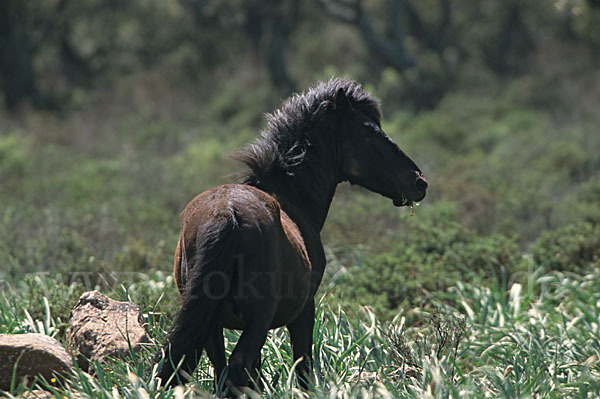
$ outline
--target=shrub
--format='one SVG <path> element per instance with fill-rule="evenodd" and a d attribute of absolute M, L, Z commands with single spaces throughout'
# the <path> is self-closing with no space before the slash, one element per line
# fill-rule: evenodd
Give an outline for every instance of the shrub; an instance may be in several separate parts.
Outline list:
<path fill-rule="evenodd" d="M 400 307 L 415 307 L 436 292 L 442 292 L 459 281 L 483 281 L 489 285 L 497 283 L 506 289 L 508 282 L 508 276 L 520 270 L 524 267 L 516 239 L 500 235 L 480 236 L 458 223 L 451 221 L 427 221 L 412 225 L 413 230 L 405 237 L 405 241 L 389 252 L 366 258 L 364 263 L 350 268 L 348 272 L 342 275 L 340 284 L 345 287 L 348 297 L 361 303 L 374 306 L 383 317 L 392 317 Z"/>
<path fill-rule="evenodd" d="M 435 309 L 431 315 L 425 318 L 425 327 L 415 335 L 408 334 L 402 325 L 393 325 L 392 329 L 384 334 L 389 342 L 390 354 L 398 369 L 392 374 L 397 374 L 401 377 L 405 378 L 414 377 L 421 380 L 425 361 L 431 361 L 434 357 L 437 361 L 441 361 L 445 358 L 450 360 L 450 380 L 454 378 L 453 364 L 456 364 L 459 353 L 459 347 L 466 335 L 467 330 L 465 317 L 460 317 Z"/>
<path fill-rule="evenodd" d="M 120 252 L 117 253 L 111 265 L 111 269 L 117 271 L 147 272 L 150 270 L 155 270 L 166 269 L 172 260 L 172 252 L 171 248 L 165 249 L 165 241 L 160 241 L 153 246 L 134 238 L 128 238 L 125 245 Z"/>
<path fill-rule="evenodd" d="M 531 250 L 535 261 L 546 266 L 552 270 L 565 271 L 584 272 L 593 267 L 600 267 L 600 225 L 582 222 L 578 222 L 550 231 L 543 233 L 537 241 L 532 245 Z"/>
<path fill-rule="evenodd" d="M 21 136 L 16 134 L 5 135 L 7 136 L 0 135 L 0 181 L 2 181 L 2 185 L 0 188 L 0 192 L 5 190 L 9 192 L 16 189 L 22 189 L 23 178 L 33 169 L 33 163 L 30 154 L 30 142 Z"/>
<path fill-rule="evenodd" d="M 575 220 L 585 222 L 596 224 L 600 224 L 600 203 L 597 198 L 600 198 L 600 174 L 597 174 L 595 177 L 578 186 L 576 190 L 574 198 L 569 198 L 564 201 L 557 207 L 554 218 L 560 222 L 560 225 L 566 225 Z"/>

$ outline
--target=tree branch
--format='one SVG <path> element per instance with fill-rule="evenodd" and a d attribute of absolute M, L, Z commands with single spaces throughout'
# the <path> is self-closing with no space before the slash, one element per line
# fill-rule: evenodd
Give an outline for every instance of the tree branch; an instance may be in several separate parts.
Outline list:
<path fill-rule="evenodd" d="M 325 9 L 329 16 L 338 21 L 349 24 L 355 24 L 358 22 L 360 11 L 360 0 L 317 0 Z"/>
<path fill-rule="evenodd" d="M 377 33 L 368 19 L 363 13 L 361 0 L 316 0 L 322 4 L 329 15 L 333 18 L 341 22 L 357 27 L 363 39 L 370 50 L 386 64 L 400 70 L 417 66 L 417 62 L 413 55 L 408 52 L 404 45 L 404 35 L 401 27 L 395 28 L 391 40 Z M 395 0 L 393 6 L 394 12 L 400 13 L 403 7 L 404 0 Z M 396 20 L 395 24 L 401 25 L 401 20 Z"/>

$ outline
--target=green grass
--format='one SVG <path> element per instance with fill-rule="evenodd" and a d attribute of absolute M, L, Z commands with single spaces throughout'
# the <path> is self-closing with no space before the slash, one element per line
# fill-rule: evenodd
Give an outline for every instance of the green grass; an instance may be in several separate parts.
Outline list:
<path fill-rule="evenodd" d="M 584 275 L 556 272 L 545 274 L 540 268 L 530 272 L 524 285 L 516 284 L 508 291 L 470 284 L 458 284 L 440 295 L 440 301 L 435 304 L 435 313 L 421 309 L 400 312 L 392 322 L 381 322 L 369 308 L 344 309 L 321 302 L 317 312 L 314 336 L 314 355 L 315 377 L 313 389 L 307 393 L 298 390 L 293 373 L 291 350 L 286 331 L 280 329 L 270 333 L 263 351 L 264 392 L 256 397 L 364 398 L 369 397 L 409 398 L 414 397 L 537 397 L 544 398 L 600 396 L 600 291 L 600 270 Z M 172 314 L 160 310 L 174 308 L 173 279 L 159 273 L 151 276 L 137 275 L 135 282 L 104 290 L 116 299 L 131 299 L 140 304 L 153 341 L 140 353 L 102 365 L 94 364 L 94 376 L 77 369 L 57 386 L 41 381 L 15 387 L 7 396 L 17 397 L 34 388 L 48 389 L 59 397 L 156 398 L 210 396 L 213 389 L 211 368 L 204 356 L 191 384 L 165 392 L 155 379 L 156 369 L 151 360 L 165 336 Z M 49 282 L 55 289 L 77 293 L 84 288 L 76 283 L 62 285 L 58 280 L 34 278 L 18 287 L 5 287 L 0 294 L 0 333 L 40 332 L 62 339 L 61 328 L 68 316 L 59 298 L 40 296 Z M 466 324 L 456 349 L 442 345 L 435 324 L 436 316 L 442 323 L 465 318 Z M 228 331 L 226 335 L 227 351 L 231 350 L 238 336 L 238 332 Z M 414 318 L 416 313 L 421 323 L 406 325 L 407 317 Z M 399 348 L 398 341 L 404 342 L 404 348 Z"/>

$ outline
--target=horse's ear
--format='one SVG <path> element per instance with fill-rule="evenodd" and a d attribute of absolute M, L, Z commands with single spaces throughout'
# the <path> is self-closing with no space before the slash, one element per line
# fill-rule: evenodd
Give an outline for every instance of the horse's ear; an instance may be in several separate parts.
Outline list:
<path fill-rule="evenodd" d="M 340 109 L 353 110 L 353 107 L 350 101 L 347 97 L 345 92 L 343 88 L 339 88 L 335 95 L 334 102 L 336 106 L 336 108 Z"/>

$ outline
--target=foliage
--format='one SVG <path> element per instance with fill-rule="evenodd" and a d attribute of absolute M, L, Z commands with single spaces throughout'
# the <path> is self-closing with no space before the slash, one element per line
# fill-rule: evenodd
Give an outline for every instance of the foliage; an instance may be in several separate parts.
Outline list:
<path fill-rule="evenodd" d="M 545 46 L 547 39 L 576 41 L 590 46 L 586 56 L 597 57 L 598 31 L 598 8 L 594 1 L 566 0 L 544 3 L 527 3 L 511 1 L 503 7 L 491 0 L 474 3 L 467 1 L 420 1 L 384 0 L 376 2 L 324 0 L 305 2 L 288 1 L 184 0 L 165 2 L 138 0 L 123 2 L 42 0 L 35 7 L 19 1 L 9 0 L 1 7 L 0 38 L 0 83 L 5 95 L 5 107 L 13 109 L 28 101 L 38 108 L 66 111 L 78 106 L 87 93 L 105 84 L 117 86 L 122 77 L 162 65 L 174 73 L 171 78 L 202 83 L 208 87 L 214 75 L 225 81 L 243 65 L 251 75 L 266 77 L 274 93 L 286 95 L 312 81 L 326 67 L 331 66 L 373 84 L 384 83 L 384 71 L 391 70 L 399 77 L 386 89 L 394 93 L 394 102 L 418 110 L 434 108 L 477 67 L 479 73 L 513 77 L 528 72 L 539 48 Z"/>
<path fill-rule="evenodd" d="M 391 354 L 403 378 L 421 378 L 424 366 L 419 362 L 423 360 L 432 361 L 440 361 L 444 357 L 452 358 L 452 362 L 456 362 L 461 343 L 466 333 L 466 319 L 456 317 L 450 314 L 443 314 L 436 310 L 426 319 L 429 324 L 413 337 L 408 337 L 405 330 L 394 330 L 386 334 L 390 344 Z"/>
<path fill-rule="evenodd" d="M 544 232 L 531 248 L 532 255 L 537 263 L 546 265 L 549 270 L 554 270 L 580 272 L 585 273 L 591 269 L 600 267 L 600 225 L 588 223 L 573 223 L 556 230 Z"/>
<path fill-rule="evenodd" d="M 582 38 L 591 45 L 592 50 L 600 43 L 600 31 L 598 28 L 598 22 L 600 19 L 600 8 L 598 2 L 593 0 L 564 0 L 557 3 L 557 8 L 568 18 L 569 26 L 574 34 Z"/>
<path fill-rule="evenodd" d="M 32 164 L 28 162 L 27 155 L 29 148 L 29 143 L 19 134 L 13 133 L 5 136 L 0 136 L 0 177 L 3 181 L 4 189 L 9 187 L 14 189 L 18 188 L 19 179 L 29 172 Z"/>
<path fill-rule="evenodd" d="M 408 327 L 402 314 L 392 323 L 380 322 L 368 308 L 363 308 L 356 317 L 350 317 L 340 308 L 321 303 L 316 318 L 314 357 L 316 378 L 311 392 L 303 393 L 295 386 L 289 338 L 284 330 L 276 330 L 270 333 L 263 351 L 264 392 L 256 397 L 300 397 L 321 398 L 330 397 L 331 393 L 350 398 L 377 397 L 406 398 L 424 395 L 436 397 L 497 397 L 534 396 L 543 398 L 600 394 L 600 363 L 596 324 L 600 311 L 600 298 L 596 289 L 600 281 L 598 270 L 584 276 L 555 272 L 542 275 L 538 270 L 532 274 L 526 285 L 514 284 L 508 294 L 498 288 L 460 283 L 448 291 L 454 305 L 438 303 L 437 313 L 419 313 L 423 323 Z M 104 365 L 94 364 L 94 377 L 76 368 L 58 385 L 38 380 L 28 385 L 18 385 L 9 393 L 9 397 L 18 397 L 35 388 L 45 389 L 60 397 L 212 397 L 212 371 L 205 356 L 191 384 L 168 391 L 160 388 L 152 358 L 164 338 L 172 316 L 163 312 L 169 307 L 169 299 L 159 299 L 163 293 L 175 290 L 172 279 L 158 275 L 138 276 L 137 282 L 124 284 L 105 291 L 117 299 L 132 299 L 140 305 L 153 341 L 139 353 L 132 353 L 124 359 L 116 359 Z M 31 285 L 4 289 L 0 295 L 0 331 L 12 333 L 35 331 L 56 336 L 57 320 L 67 318 L 59 297 L 43 298 L 46 310 L 38 317 L 30 317 L 32 304 L 39 300 L 40 280 L 36 279 Z M 225 345 L 229 354 L 239 334 L 228 330 Z M 398 363 L 400 353 L 418 366 L 410 371 L 407 364 Z M 53 281 L 59 290 L 78 291 L 67 283 Z M 69 300 L 74 305 L 76 296 Z"/>
<path fill-rule="evenodd" d="M 457 223 L 433 219 L 429 220 L 411 220 L 409 227 L 400 244 L 392 250 L 382 254 L 366 257 L 363 263 L 359 263 L 351 267 L 337 279 L 336 284 L 344 288 L 339 291 L 342 297 L 374 306 L 383 315 L 389 317 L 395 315 L 399 310 L 426 304 L 436 292 L 444 292 L 458 281 L 483 281 L 491 285 L 495 284 L 506 289 L 509 276 L 526 269 L 526 265 L 522 260 L 516 241 L 500 235 L 484 237 L 480 236 Z"/>

